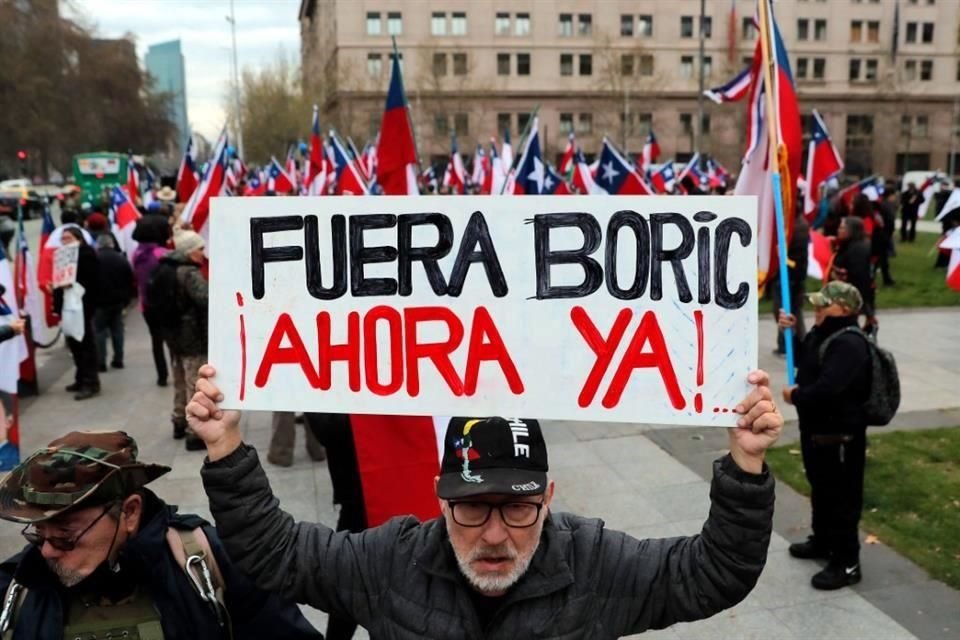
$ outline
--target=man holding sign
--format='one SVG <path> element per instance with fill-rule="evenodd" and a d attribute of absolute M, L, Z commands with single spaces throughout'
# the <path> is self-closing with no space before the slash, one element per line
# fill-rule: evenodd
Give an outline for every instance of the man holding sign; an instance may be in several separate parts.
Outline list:
<path fill-rule="evenodd" d="M 548 477 L 547 448 L 537 421 L 501 418 L 451 419 L 445 438 L 441 473 L 435 482 L 443 517 L 421 523 L 407 516 L 357 534 L 337 533 L 323 524 L 297 523 L 279 507 L 254 449 L 242 441 L 239 412 L 220 409 L 224 396 L 214 382 L 214 367 L 203 366 L 196 394 L 186 409 L 192 429 L 206 442 L 208 457 L 201 474 L 218 531 L 233 561 L 263 589 L 318 608 L 355 619 L 376 638 L 553 637 L 613 638 L 710 616 L 741 601 L 754 586 L 764 566 L 772 527 L 775 482 L 763 462 L 765 451 L 778 437 L 784 421 L 772 400 L 767 374 L 756 370 L 747 379 L 756 387 L 735 408 L 738 426 L 730 430 L 730 453 L 714 463 L 710 516 L 697 536 L 642 541 L 604 527 L 602 521 L 549 510 L 556 489 Z"/>

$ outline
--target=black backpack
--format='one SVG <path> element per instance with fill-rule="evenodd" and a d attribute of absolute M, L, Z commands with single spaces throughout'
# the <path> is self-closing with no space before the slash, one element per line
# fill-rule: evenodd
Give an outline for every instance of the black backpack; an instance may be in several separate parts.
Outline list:
<path fill-rule="evenodd" d="M 162 258 L 155 268 L 151 272 L 146 285 L 146 298 L 144 304 L 144 316 L 166 329 L 176 329 L 181 322 L 180 287 L 177 276 L 177 263 Z"/>
<path fill-rule="evenodd" d="M 831 342 L 837 337 L 845 333 L 854 333 L 861 336 L 867 343 L 870 354 L 870 374 L 869 395 L 863 406 L 867 424 L 873 426 L 885 426 L 894 418 L 900 403 L 900 384 L 896 362 L 892 353 L 879 347 L 874 339 L 863 332 L 859 327 L 851 326 L 836 332 L 828 337 L 819 347 L 819 361 L 821 362 Z"/>

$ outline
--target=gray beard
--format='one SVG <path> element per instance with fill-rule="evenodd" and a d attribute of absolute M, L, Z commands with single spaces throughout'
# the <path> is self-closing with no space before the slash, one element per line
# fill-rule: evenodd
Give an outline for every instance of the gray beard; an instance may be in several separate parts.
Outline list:
<path fill-rule="evenodd" d="M 539 546 L 539 537 L 535 546 L 526 554 L 516 554 L 514 568 L 505 575 L 481 575 L 474 571 L 470 565 L 471 561 L 483 555 L 480 548 L 476 549 L 468 557 L 461 557 L 454 546 L 453 550 L 459 567 L 462 574 L 473 587 L 482 594 L 505 592 L 519 581 L 526 572 L 533 557 Z M 490 549 L 483 549 L 483 551 L 490 551 Z"/>
<path fill-rule="evenodd" d="M 51 559 L 45 559 L 48 568 L 55 574 L 62 585 L 69 588 L 75 586 L 84 580 L 88 576 L 75 571 L 66 569 L 55 560 Z"/>

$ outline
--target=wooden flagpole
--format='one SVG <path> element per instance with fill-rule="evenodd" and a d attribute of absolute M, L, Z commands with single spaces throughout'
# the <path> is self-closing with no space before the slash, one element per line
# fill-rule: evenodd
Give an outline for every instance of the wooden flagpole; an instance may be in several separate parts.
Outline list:
<path fill-rule="evenodd" d="M 773 34 L 771 30 L 772 18 L 770 14 L 769 0 L 761 0 L 759 3 L 762 68 L 764 76 L 766 121 L 768 129 L 769 152 L 768 161 L 771 170 L 778 248 L 778 265 L 782 308 L 788 314 L 792 313 L 789 282 L 788 278 L 786 232 L 783 205 L 783 187 L 779 167 L 779 130 L 773 92 L 775 88 L 773 80 Z M 788 385 L 795 385 L 795 377 L 793 333 L 792 328 L 784 328 L 783 333 L 786 356 L 787 379 Z"/>

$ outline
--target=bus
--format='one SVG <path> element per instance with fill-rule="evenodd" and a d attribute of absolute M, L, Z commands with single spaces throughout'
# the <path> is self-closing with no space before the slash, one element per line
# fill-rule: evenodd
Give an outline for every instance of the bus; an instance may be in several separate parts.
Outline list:
<path fill-rule="evenodd" d="M 95 206 L 100 206 L 110 201 L 110 193 L 113 187 L 126 184 L 128 163 L 126 154 L 106 152 L 94 152 L 75 155 L 73 159 L 73 175 L 75 183 L 80 189 L 81 202 L 87 202 Z"/>

